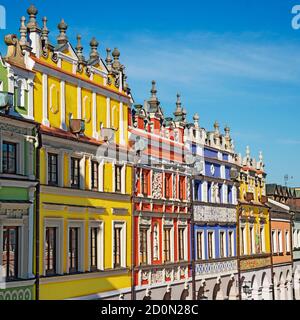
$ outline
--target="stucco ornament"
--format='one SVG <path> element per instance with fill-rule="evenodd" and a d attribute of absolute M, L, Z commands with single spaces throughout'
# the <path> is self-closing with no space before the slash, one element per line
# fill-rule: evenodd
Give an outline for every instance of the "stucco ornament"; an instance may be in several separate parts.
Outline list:
<path fill-rule="evenodd" d="M 162 195 L 162 174 L 159 172 L 153 172 L 153 184 L 152 182 L 153 198 L 156 199 L 161 199 Z"/>

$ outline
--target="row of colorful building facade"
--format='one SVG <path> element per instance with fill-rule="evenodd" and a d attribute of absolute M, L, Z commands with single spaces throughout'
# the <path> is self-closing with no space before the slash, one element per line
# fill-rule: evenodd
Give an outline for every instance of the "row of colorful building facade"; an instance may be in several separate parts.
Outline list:
<path fill-rule="evenodd" d="M 62 20 L 58 25 L 57 43 L 50 43 L 46 17 L 40 24 L 37 20 L 38 9 L 31 5 L 27 10 L 28 18 L 21 17 L 19 35 L 10 34 L 5 37 L 7 52 L 0 63 L 0 299 L 8 300 L 53 299 L 154 299 L 273 300 L 300 299 L 300 189 L 266 184 L 266 174 L 262 154 L 256 159 L 252 157 L 248 146 L 244 157 L 236 153 L 228 126 L 222 131 L 216 121 L 211 131 L 201 128 L 198 114 L 193 115 L 193 122 L 189 123 L 179 95 L 177 95 L 173 117 L 166 117 L 160 104 L 155 81 L 151 86 L 150 97 L 141 104 L 134 104 L 124 67 L 120 62 L 118 49 L 108 49 L 105 60 L 99 56 L 97 39 L 91 39 L 89 57 L 84 56 L 80 35 L 74 48 L 68 39 L 67 24 Z"/>

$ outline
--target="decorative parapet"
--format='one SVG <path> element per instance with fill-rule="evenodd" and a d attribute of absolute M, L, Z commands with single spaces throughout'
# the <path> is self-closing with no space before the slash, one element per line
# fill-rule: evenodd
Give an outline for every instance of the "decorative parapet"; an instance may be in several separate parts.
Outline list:
<path fill-rule="evenodd" d="M 152 285 L 167 284 L 171 283 L 175 281 L 184 281 L 188 280 L 189 277 L 188 266 L 166 266 L 164 267 L 157 267 L 153 269 L 148 269 L 146 266 L 144 270 L 141 266 L 141 268 L 138 273 L 138 285 L 145 285 L 149 286 Z"/>
<path fill-rule="evenodd" d="M 210 262 L 206 263 L 196 264 L 196 276 L 211 275 L 225 273 L 236 273 L 237 271 L 237 260 L 230 260 L 226 261 Z"/>
<path fill-rule="evenodd" d="M 236 209 L 234 208 L 222 207 L 209 206 L 201 205 L 195 205 L 194 208 L 194 221 L 197 222 L 219 222 L 232 223 L 236 223 L 237 218 L 236 217 Z"/>
<path fill-rule="evenodd" d="M 269 257 L 260 257 L 262 258 L 257 258 L 241 260 L 240 263 L 240 269 L 244 271 L 249 270 L 256 269 L 264 267 L 270 267 L 271 265 L 271 258 Z"/>

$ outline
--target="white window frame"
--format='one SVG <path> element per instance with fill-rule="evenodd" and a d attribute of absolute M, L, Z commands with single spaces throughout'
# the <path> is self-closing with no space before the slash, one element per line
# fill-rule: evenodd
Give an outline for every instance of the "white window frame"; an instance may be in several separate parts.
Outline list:
<path fill-rule="evenodd" d="M 228 243 L 232 244 L 231 245 L 231 253 L 228 249 L 228 257 L 230 254 L 230 257 L 234 257 L 235 255 L 235 241 L 234 232 L 233 230 L 229 230 L 228 233 Z"/>
<path fill-rule="evenodd" d="M 260 225 L 260 237 L 262 236 L 261 240 L 262 248 L 259 249 L 261 249 L 261 253 L 265 253 L 266 251 L 265 236 L 265 227 L 264 225 Z"/>
<path fill-rule="evenodd" d="M 89 221 L 89 225 L 88 244 L 89 251 L 88 254 L 88 268 L 90 272 L 91 270 L 91 230 L 92 228 L 96 228 L 98 229 L 97 236 L 97 269 L 100 270 L 104 270 L 104 222 L 102 221 Z"/>
<path fill-rule="evenodd" d="M 204 235 L 204 231 L 202 230 L 198 230 L 196 231 L 196 235 L 197 251 L 197 260 L 205 260 L 205 252 Z M 201 247 L 202 245 L 201 251 L 202 255 L 199 259 L 198 254 L 198 236 L 200 233 L 201 241 Z"/>
<path fill-rule="evenodd" d="M 184 256 L 184 260 L 182 261 L 186 261 L 188 259 L 187 254 L 187 227 L 185 226 L 178 226 L 177 230 L 178 234 L 177 240 L 178 256 L 178 261 L 179 259 L 179 230 L 182 229 L 183 229 L 183 244 Z M 172 241 L 170 243 L 171 247 L 171 253 L 172 251 L 173 246 L 174 248 Z M 171 255 L 171 261 L 174 261 L 174 259 L 172 259 L 172 253 Z M 173 227 L 171 230 L 171 235 L 172 235 L 172 231 Z M 174 239 L 174 236 L 172 236 L 172 240 Z"/>
<path fill-rule="evenodd" d="M 272 247 L 273 253 L 278 253 L 278 247 L 277 243 L 278 245 L 277 236 L 277 231 L 274 229 L 273 228 L 271 232 L 272 236 Z"/>
<path fill-rule="evenodd" d="M 290 232 L 287 230 L 285 230 L 285 245 L 286 253 L 289 252 L 289 253 L 291 252 L 290 239 Z"/>
<path fill-rule="evenodd" d="M 277 230 L 278 240 L 279 246 L 278 250 L 279 248 L 278 252 L 280 253 L 283 253 L 283 237 L 282 230 Z"/>
<path fill-rule="evenodd" d="M 45 254 L 46 232 L 46 228 L 49 227 L 57 228 L 56 233 L 56 271 L 58 275 L 62 275 L 64 273 L 63 270 L 63 263 L 64 259 L 63 255 L 64 251 L 64 222 L 63 218 L 44 218 L 44 232 L 43 253 L 43 275 L 46 276 L 45 259 Z"/>
<path fill-rule="evenodd" d="M 141 246 L 140 239 L 140 234 L 141 229 L 146 230 L 147 246 L 147 259 L 146 264 L 151 264 L 151 226 L 141 225 L 139 227 L 138 247 L 138 257 L 139 265 L 141 265 L 140 252 L 140 244 Z"/>
<path fill-rule="evenodd" d="M 255 225 L 250 225 L 249 228 L 249 235 L 251 239 L 251 249 L 250 247 L 251 254 L 255 254 L 256 253 L 255 242 L 254 226 Z"/>
<path fill-rule="evenodd" d="M 122 268 L 126 268 L 127 263 L 126 260 L 126 254 L 127 238 L 126 227 L 127 229 L 126 221 L 118 220 L 114 220 L 112 223 L 112 267 L 114 270 L 114 240 L 115 242 L 114 235 L 114 231 L 115 227 L 120 227 L 121 229 L 121 256 L 120 267 Z"/>
<path fill-rule="evenodd" d="M 229 255 L 227 253 L 226 240 L 226 231 L 224 230 L 219 230 L 219 250 L 220 258 L 225 258 Z M 224 255 L 225 256 L 221 257 L 221 234 L 223 234 L 223 241 Z"/>
<path fill-rule="evenodd" d="M 248 253 L 246 234 L 246 226 L 244 225 L 240 227 L 241 235 L 241 239 L 243 239 L 243 255 L 247 255 Z M 240 246 L 242 243 L 241 241 Z"/>
<path fill-rule="evenodd" d="M 207 249 L 208 257 L 206 258 L 210 259 L 214 259 L 216 258 L 215 237 L 215 230 L 207 230 Z M 211 258 L 209 258 L 209 233 L 212 233 L 212 249 L 213 257 Z"/>
<path fill-rule="evenodd" d="M 84 272 L 84 258 L 85 254 L 84 249 L 84 232 L 85 222 L 81 220 L 70 220 L 68 221 L 67 234 L 67 273 L 70 274 L 69 257 L 69 232 L 70 228 L 79 228 L 78 237 L 79 237 L 78 246 L 78 272 Z"/>

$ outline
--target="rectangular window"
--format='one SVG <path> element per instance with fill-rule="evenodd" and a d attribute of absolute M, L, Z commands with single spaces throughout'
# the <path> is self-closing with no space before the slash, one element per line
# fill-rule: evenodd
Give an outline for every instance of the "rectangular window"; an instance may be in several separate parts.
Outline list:
<path fill-rule="evenodd" d="M 272 230 L 272 249 L 273 253 L 277 253 L 277 246 L 276 231 L 274 230 Z"/>
<path fill-rule="evenodd" d="M 224 232 L 220 232 L 220 257 L 223 258 L 226 256 L 225 249 L 226 242 L 225 241 L 225 234 Z"/>
<path fill-rule="evenodd" d="M 171 175 L 169 174 L 165 174 L 165 179 L 164 183 L 165 187 L 165 198 L 167 198 L 167 199 L 171 197 Z"/>
<path fill-rule="evenodd" d="M 164 260 L 165 262 L 169 262 L 171 261 L 170 252 L 171 251 L 170 244 L 170 237 L 171 229 L 169 228 L 165 228 L 164 231 Z"/>
<path fill-rule="evenodd" d="M 202 232 L 197 232 L 197 259 L 200 260 L 204 259 L 203 250 L 203 232 L 201 231 Z"/>
<path fill-rule="evenodd" d="M 51 275 L 56 274 L 56 256 L 57 238 L 56 240 L 57 234 L 57 229 L 54 227 L 47 227 L 46 229 L 46 233 L 45 238 L 46 236 L 45 247 L 45 269 L 46 275 Z"/>
<path fill-rule="evenodd" d="M 49 153 L 48 156 L 48 184 L 51 185 L 57 186 L 58 184 L 58 155 Z"/>
<path fill-rule="evenodd" d="M 229 252 L 228 253 L 229 257 L 233 257 L 234 255 L 234 233 L 231 231 L 229 231 L 229 237 L 228 248 Z"/>
<path fill-rule="evenodd" d="M 91 271 L 95 271 L 98 270 L 98 262 L 97 264 L 98 258 L 98 236 L 99 228 L 95 227 L 92 227 L 90 230 L 90 269 Z"/>
<path fill-rule="evenodd" d="M 264 231 L 265 233 L 264 227 L 260 227 L 260 247 L 261 253 L 264 253 L 265 251 L 265 242 Z"/>
<path fill-rule="evenodd" d="M 114 268 L 117 268 L 121 266 L 121 237 L 122 227 L 118 226 L 115 226 L 114 229 Z"/>
<path fill-rule="evenodd" d="M 148 196 L 149 192 L 149 187 L 148 189 L 149 183 L 149 172 L 144 170 L 142 170 L 142 193 L 144 196 Z"/>
<path fill-rule="evenodd" d="M 3 173 L 14 174 L 18 173 L 17 172 L 17 145 L 14 143 L 6 142 L 4 141 L 2 145 L 2 169 Z"/>
<path fill-rule="evenodd" d="M 148 258 L 147 251 L 148 253 L 148 242 L 147 238 L 148 230 L 145 228 L 141 228 L 140 231 L 140 264 L 147 264 Z"/>
<path fill-rule="evenodd" d="M 290 236 L 289 231 L 286 231 L 285 234 L 285 241 L 286 249 L 286 253 L 289 253 L 290 251 Z"/>
<path fill-rule="evenodd" d="M 6 276 L 7 280 L 12 280 L 18 278 L 18 227 L 8 227 L 4 226 L 3 229 L 3 243 L 2 260 L 3 274 Z"/>
<path fill-rule="evenodd" d="M 240 249 L 241 255 L 245 255 L 246 254 L 245 247 L 245 227 L 241 227 L 240 243 Z"/>
<path fill-rule="evenodd" d="M 201 197 L 199 196 L 200 186 L 200 182 L 195 182 L 194 187 L 194 197 L 195 201 L 197 201 L 201 200 Z"/>
<path fill-rule="evenodd" d="M 255 252 L 255 246 L 254 231 L 254 227 L 252 226 L 249 228 L 250 232 L 250 246 L 251 254 L 254 254 Z"/>
<path fill-rule="evenodd" d="M 278 231 L 278 245 L 279 253 L 283 253 L 283 246 L 282 235 L 282 231 Z"/>
<path fill-rule="evenodd" d="M 184 200 L 185 196 L 185 177 L 179 177 L 179 198 L 180 200 Z"/>
<path fill-rule="evenodd" d="M 183 228 L 179 228 L 178 231 L 178 246 L 179 256 L 179 260 L 181 261 L 185 259 L 185 255 L 184 244 L 185 244 L 184 239 L 184 235 L 185 229 Z"/>
<path fill-rule="evenodd" d="M 78 244 L 79 246 L 78 240 L 78 236 L 79 228 L 73 227 L 72 226 L 69 230 L 69 272 L 71 273 L 78 272 L 79 258 L 79 254 L 78 256 L 79 251 Z"/>
<path fill-rule="evenodd" d="M 116 165 L 115 168 L 115 191 L 117 192 L 121 192 L 121 180 L 122 166 L 120 165 Z"/>
<path fill-rule="evenodd" d="M 297 232 L 295 229 L 293 232 L 293 248 L 297 248 L 298 247 L 298 243 Z"/>
<path fill-rule="evenodd" d="M 80 188 L 80 160 L 77 158 L 71 158 L 71 187 L 74 188 Z"/>
<path fill-rule="evenodd" d="M 97 192 L 99 185 L 99 165 L 97 161 L 92 161 L 91 164 L 91 184 L 92 190 L 96 190 Z"/>
<path fill-rule="evenodd" d="M 214 235 L 213 232 L 208 232 L 208 257 L 209 259 L 213 259 L 214 257 L 214 247 L 213 243 L 214 239 Z"/>

